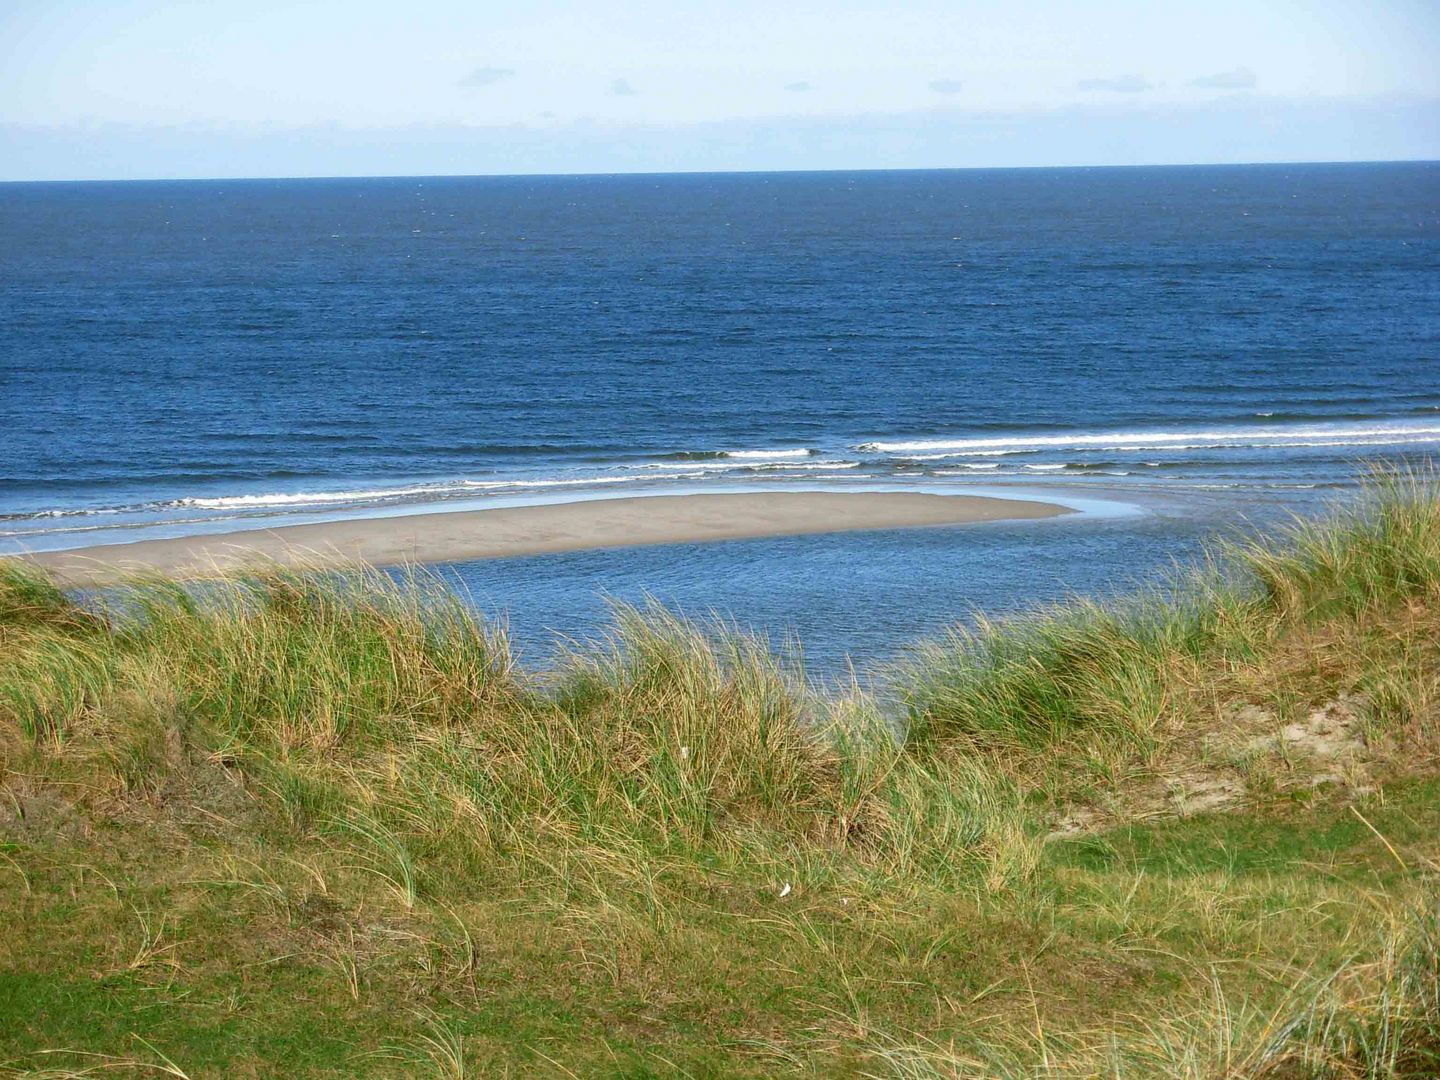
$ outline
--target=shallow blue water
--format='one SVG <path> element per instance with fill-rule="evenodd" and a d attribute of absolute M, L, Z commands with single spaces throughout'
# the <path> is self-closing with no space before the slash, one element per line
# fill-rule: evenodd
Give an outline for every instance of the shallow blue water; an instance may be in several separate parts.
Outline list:
<path fill-rule="evenodd" d="M 508 619 L 523 660 L 541 667 L 570 639 L 596 638 L 609 623 L 610 600 L 643 606 L 652 599 L 694 617 L 717 616 L 766 635 L 774 647 L 798 648 L 808 671 L 821 680 L 844 678 L 851 664 L 862 677 L 878 662 L 893 659 L 909 644 L 979 612 L 995 616 L 1072 597 L 1116 594 L 1137 583 L 1162 579 L 1171 562 L 1197 555 L 1215 520 L 1161 511 L 1136 516 L 885 531 L 573 553 L 470 563 L 440 569 L 484 611 Z"/>
<path fill-rule="evenodd" d="M 577 633 L 593 626 L 597 592 L 657 592 L 693 610 L 715 607 L 778 633 L 793 627 L 816 657 L 875 656 L 974 603 L 990 609 L 1120 580 L 1184 554 L 1216 523 L 1348 490 L 1360 457 L 1426 459 L 1440 442 L 1440 165 L 1409 164 L 741 175 L 0 185 L 0 543 L 11 551 L 329 516 L 592 495 L 747 487 L 1021 488 L 1098 495 L 1149 508 L 1140 518 L 1092 518 L 1032 528 L 992 527 L 551 557 L 472 566 L 463 572 L 482 603 L 510 610 L 517 631 L 543 649 L 546 625 Z"/>

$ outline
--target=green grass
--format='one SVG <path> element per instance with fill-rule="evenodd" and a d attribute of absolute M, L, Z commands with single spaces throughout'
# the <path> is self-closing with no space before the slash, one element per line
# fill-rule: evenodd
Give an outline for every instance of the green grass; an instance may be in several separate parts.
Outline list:
<path fill-rule="evenodd" d="M 1440 502 L 1429 475 L 1378 474 L 1364 502 L 1266 539 L 1217 547 L 1210 564 L 1163 590 L 1104 607 L 1081 604 L 954 632 L 919 648 L 873 692 L 818 693 L 794 658 L 726 625 L 685 622 L 659 609 L 618 609 L 609 641 L 577 650 L 546 674 L 521 672 L 503 635 L 427 574 L 283 569 L 196 584 L 137 578 L 84 609 L 22 562 L 0 562 L 0 1075 L 391 1075 L 1420 1077 L 1440 1072 L 1440 936 L 1436 928 L 1440 818 Z"/>

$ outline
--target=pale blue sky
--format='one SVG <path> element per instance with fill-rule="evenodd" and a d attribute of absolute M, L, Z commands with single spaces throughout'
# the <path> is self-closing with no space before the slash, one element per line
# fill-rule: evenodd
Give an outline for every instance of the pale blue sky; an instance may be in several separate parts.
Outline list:
<path fill-rule="evenodd" d="M 802 168 L 1131 163 L 1440 156 L 1440 5 L 1430 0 L 1267 0 L 909 3 L 572 3 L 555 0 L 505 5 L 452 0 L 275 2 L 271 0 L 5 0 L 0 21 L 0 178 L 561 172 L 711 168 Z"/>

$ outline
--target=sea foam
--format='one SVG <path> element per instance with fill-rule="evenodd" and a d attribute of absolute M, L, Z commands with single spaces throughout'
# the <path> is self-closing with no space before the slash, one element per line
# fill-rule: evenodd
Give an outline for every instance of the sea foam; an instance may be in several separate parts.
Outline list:
<path fill-rule="evenodd" d="M 907 441 L 874 441 L 857 444 L 853 449 L 869 453 L 906 454 L 925 452 L 944 452 L 935 456 L 996 455 L 1031 452 L 1038 450 L 1096 448 L 1130 451 L 1153 449 L 1200 449 L 1257 446 L 1287 447 L 1304 446 L 1388 445 L 1431 442 L 1440 434 L 1440 426 L 1400 424 L 1362 427 L 1311 427 L 1285 428 L 1273 426 L 1222 429 L 1216 428 L 1181 431 L 1144 431 L 934 439 Z"/>

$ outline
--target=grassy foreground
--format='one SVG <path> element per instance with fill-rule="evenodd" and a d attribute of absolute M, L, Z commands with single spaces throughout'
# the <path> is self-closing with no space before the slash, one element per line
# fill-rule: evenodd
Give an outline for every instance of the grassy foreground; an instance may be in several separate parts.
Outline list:
<path fill-rule="evenodd" d="M 1263 542 L 1227 548 L 1180 589 L 1102 608 L 1081 604 L 955 634 L 921 648 L 887 683 L 897 701 L 808 689 L 795 661 L 725 628 L 676 621 L 659 611 L 619 611 L 611 643 L 577 652 L 544 678 L 517 671 L 504 636 L 423 575 L 278 572 L 193 586 L 138 579 L 88 611 L 22 564 L 0 560 L 0 1076 L 468 1076 L 489 1075 L 1005 1077 L 1436 1077 L 1440 1066 L 1440 501 L 1430 477 L 1382 479 L 1363 505 Z"/>

